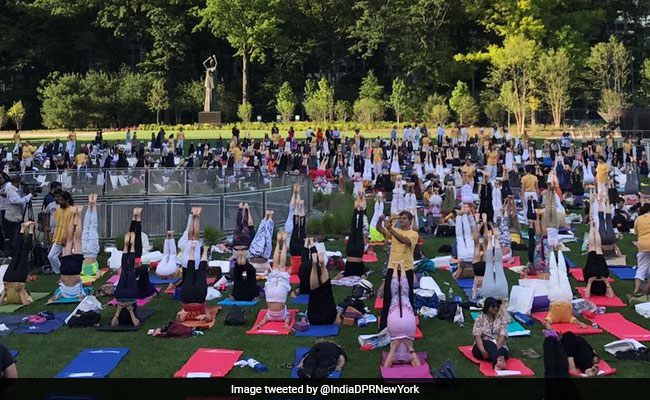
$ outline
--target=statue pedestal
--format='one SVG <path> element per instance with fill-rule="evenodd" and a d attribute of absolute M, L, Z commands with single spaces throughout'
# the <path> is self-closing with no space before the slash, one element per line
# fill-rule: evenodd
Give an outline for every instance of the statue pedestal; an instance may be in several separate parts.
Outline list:
<path fill-rule="evenodd" d="M 215 124 L 220 125 L 221 123 L 221 112 L 217 111 L 213 112 L 199 112 L 198 115 L 198 122 L 201 124 Z"/>

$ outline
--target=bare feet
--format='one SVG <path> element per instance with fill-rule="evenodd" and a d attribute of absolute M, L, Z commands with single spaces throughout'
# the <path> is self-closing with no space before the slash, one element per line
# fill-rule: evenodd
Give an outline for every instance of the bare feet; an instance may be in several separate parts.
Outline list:
<path fill-rule="evenodd" d="M 504 370 L 506 367 L 506 362 L 504 357 L 503 356 L 499 356 L 495 365 L 494 369 L 498 371 L 499 370 Z"/>
<path fill-rule="evenodd" d="M 173 239 L 174 232 L 173 230 L 169 230 L 168 232 L 167 230 L 167 239 Z"/>

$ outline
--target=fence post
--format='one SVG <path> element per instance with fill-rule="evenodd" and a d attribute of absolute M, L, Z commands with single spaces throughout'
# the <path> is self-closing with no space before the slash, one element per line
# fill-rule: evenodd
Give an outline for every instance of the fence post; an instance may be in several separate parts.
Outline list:
<path fill-rule="evenodd" d="M 225 212 L 226 204 L 225 202 L 226 198 L 225 192 L 220 195 L 220 205 L 221 203 L 220 212 L 221 212 L 220 225 L 219 230 L 224 231 Z"/>

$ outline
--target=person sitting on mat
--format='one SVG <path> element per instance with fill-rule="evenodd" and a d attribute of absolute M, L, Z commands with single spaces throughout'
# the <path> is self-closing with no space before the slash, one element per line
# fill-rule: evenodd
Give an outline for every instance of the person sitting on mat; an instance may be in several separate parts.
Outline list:
<path fill-rule="evenodd" d="M 347 359 L 347 355 L 341 347 L 335 343 L 326 339 L 318 339 L 315 344 L 303 357 L 300 361 L 297 367 L 298 369 L 297 373 L 299 378 L 304 379 L 320 379 L 327 378 L 333 371 L 341 371 Z"/>
<path fill-rule="evenodd" d="M 324 253 L 318 253 L 316 247 L 314 246 L 309 249 L 309 255 L 312 265 L 309 282 L 310 282 L 310 293 L 308 305 L 307 318 L 308 322 L 313 325 L 318 325 L 341 324 L 341 319 L 337 309 L 332 290 L 332 286 L 327 269 L 324 263 Z"/>
<path fill-rule="evenodd" d="M 236 301 L 252 301 L 258 298 L 260 294 L 259 288 L 256 283 L 256 271 L 252 264 L 247 260 L 247 249 L 242 247 L 237 249 L 236 263 L 233 270 L 233 289 L 229 299 Z"/>
<path fill-rule="evenodd" d="M 546 377 L 555 378 L 564 378 L 568 377 L 570 373 L 577 375 L 585 375 L 589 377 L 597 376 L 599 369 L 598 364 L 600 360 L 599 356 L 584 338 L 576 335 L 572 332 L 567 332 L 560 335 L 555 332 L 547 333 L 544 343 L 544 361 Z"/>
<path fill-rule="evenodd" d="M 99 278 L 99 265 L 97 261 L 97 256 L 100 252 L 98 226 L 97 201 L 97 194 L 89 194 L 88 205 L 83 222 L 82 243 L 82 249 L 84 257 L 81 275 L 89 277 Z"/>
<path fill-rule="evenodd" d="M 584 270 L 584 279 L 587 284 L 584 297 L 589 299 L 592 295 L 601 296 L 606 296 L 610 298 L 614 298 L 614 293 L 608 280 L 609 274 L 609 270 L 604 256 L 602 251 L 601 244 L 600 235 L 595 226 L 595 222 L 591 221 L 590 225 L 588 249 L 588 255 Z"/>
<path fill-rule="evenodd" d="M 136 301 L 138 288 L 135 267 L 135 255 L 134 251 L 135 233 L 129 232 L 125 235 L 124 242 L 124 246 L 121 265 L 119 275 L 119 280 L 115 289 L 115 297 L 117 303 L 116 311 L 111 321 L 111 326 L 126 325 L 138 326 L 140 322 L 136 315 L 136 311 L 137 305 Z"/>
<path fill-rule="evenodd" d="M 259 329 L 270 321 L 285 321 L 284 328 L 288 329 L 291 321 L 291 317 L 286 305 L 287 296 L 291 289 L 289 274 L 286 271 L 286 247 L 287 233 L 280 231 L 277 235 L 276 246 L 273 258 L 273 266 L 272 271 L 268 274 L 264 289 L 267 303 L 267 313 L 261 322 L 252 328 L 255 330 Z"/>
<path fill-rule="evenodd" d="M 82 206 L 74 206 L 72 219 L 70 224 L 69 224 L 61 261 L 61 276 L 59 284 L 59 292 L 52 297 L 47 303 L 54 303 L 61 298 L 71 298 L 83 300 L 85 296 L 82 283 L 80 276 L 83 262 L 82 247 L 82 230 L 80 214 L 82 210 Z"/>
<path fill-rule="evenodd" d="M 453 279 L 466 278 L 474 278 L 474 273 L 472 263 L 475 247 L 474 241 L 472 234 L 476 226 L 475 222 L 471 217 L 468 207 L 466 205 L 462 205 L 456 218 L 455 226 L 457 255 L 459 267 L 453 274 Z"/>
<path fill-rule="evenodd" d="M 134 233 L 134 243 L 135 267 L 138 290 L 136 297 L 138 299 L 144 299 L 158 293 L 155 288 L 150 282 L 149 277 L 149 270 L 148 266 L 143 266 L 140 261 L 143 253 L 142 240 L 142 208 L 134 208 L 133 213 L 133 217 L 128 231 Z"/>
<path fill-rule="evenodd" d="M 175 277 L 178 275 L 177 252 L 176 243 L 174 237 L 174 231 L 170 230 L 167 233 L 164 243 L 164 252 L 163 257 L 157 266 L 155 272 L 157 277 L 164 279 L 170 279 Z"/>
<path fill-rule="evenodd" d="M 298 274 L 301 265 L 303 248 L 306 237 L 306 219 L 304 213 L 304 203 L 301 199 L 296 199 L 295 212 L 293 218 L 293 229 L 290 237 L 289 250 L 291 258 L 290 259 L 290 274 Z"/>
<path fill-rule="evenodd" d="M 177 322 L 182 322 L 192 320 L 199 320 L 209 322 L 214 319 L 207 308 L 205 303 L 207 294 L 207 256 L 209 247 L 205 245 L 198 267 L 196 266 L 195 257 L 197 242 L 195 241 L 189 244 L 190 250 L 188 262 L 183 280 L 183 284 L 181 288 L 181 295 L 182 309 L 177 313 L 176 318 Z"/>
<path fill-rule="evenodd" d="M 3 278 L 4 284 L 4 290 L 0 296 L 0 305 L 13 304 L 21 304 L 26 305 L 31 304 L 33 300 L 25 288 L 25 284 L 27 279 L 30 265 L 29 262 L 29 255 L 33 247 L 35 223 L 33 220 L 22 224 L 20 234 L 16 235 L 13 242 L 12 247 L 13 254 L 11 260 Z"/>
<path fill-rule="evenodd" d="M 233 248 L 244 247 L 248 249 L 254 236 L 255 236 L 253 221 L 250 212 L 248 203 L 239 203 L 235 229 L 233 235 Z"/>
<path fill-rule="evenodd" d="M 383 366 L 389 368 L 396 364 L 410 363 L 413 367 L 421 365 L 419 358 L 414 349 L 413 345 L 417 327 L 415 315 L 413 308 L 408 295 L 408 281 L 406 277 L 406 272 L 403 265 L 397 264 L 397 273 L 393 274 L 391 281 L 385 284 L 390 285 L 391 295 L 391 302 L 387 318 L 387 327 L 391 340 L 389 352 L 384 361 Z"/>
<path fill-rule="evenodd" d="M 475 342 L 472 348 L 472 355 L 479 360 L 485 360 L 491 362 L 495 370 L 502 370 L 506 369 L 506 361 L 508 358 L 508 349 L 506 345 L 507 331 L 508 322 L 504 316 L 498 313 L 501 301 L 491 297 L 485 299 L 482 312 L 474 322 L 472 333 L 475 339 Z"/>
<path fill-rule="evenodd" d="M 343 276 L 363 276 L 366 271 L 363 261 L 363 255 L 365 246 L 363 228 L 364 230 L 364 221 L 366 202 L 363 193 L 355 202 L 355 207 L 352 218 L 350 232 L 346 246 L 346 253 L 347 257 L 343 274 Z"/>
<path fill-rule="evenodd" d="M 640 208 L 638 212 L 639 216 L 634 222 L 634 231 L 637 236 L 638 250 L 636 257 L 637 261 L 637 267 L 635 275 L 634 295 L 640 295 L 641 293 L 650 291 L 650 281 L 644 284 L 648 277 L 648 272 L 650 269 L 650 203 L 645 203 Z"/>

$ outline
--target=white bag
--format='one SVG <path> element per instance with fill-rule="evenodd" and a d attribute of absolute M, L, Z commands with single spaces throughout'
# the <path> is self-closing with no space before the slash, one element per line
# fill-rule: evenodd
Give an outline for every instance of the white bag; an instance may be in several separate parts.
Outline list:
<path fill-rule="evenodd" d="M 639 314 L 645 318 L 650 318 L 650 302 L 645 302 L 647 303 L 643 303 L 637 304 L 635 306 L 635 311 Z"/>
<path fill-rule="evenodd" d="M 519 286 L 521 286 L 532 289 L 535 297 L 542 296 L 547 296 L 548 298 L 549 293 L 548 284 L 548 280 L 534 279 L 519 279 Z"/>
<path fill-rule="evenodd" d="M 534 299 L 534 295 L 535 291 L 531 288 L 515 285 L 511 289 L 507 311 L 512 313 L 519 312 L 523 314 L 530 315 L 532 308 Z"/>
<path fill-rule="evenodd" d="M 620 351 L 635 350 L 647 347 L 641 343 L 634 339 L 624 339 L 622 340 L 615 341 L 604 345 L 605 351 L 613 355 Z"/>
<path fill-rule="evenodd" d="M 101 313 L 102 308 L 102 304 L 99 302 L 95 296 L 89 295 L 84 298 L 78 305 L 74 310 L 65 320 L 66 325 L 70 319 L 79 312 L 97 311 Z"/>
<path fill-rule="evenodd" d="M 116 248 L 112 248 L 111 251 L 111 255 L 108 261 L 109 265 L 109 268 L 113 270 L 117 270 L 121 267 L 122 251 L 117 250 Z"/>

